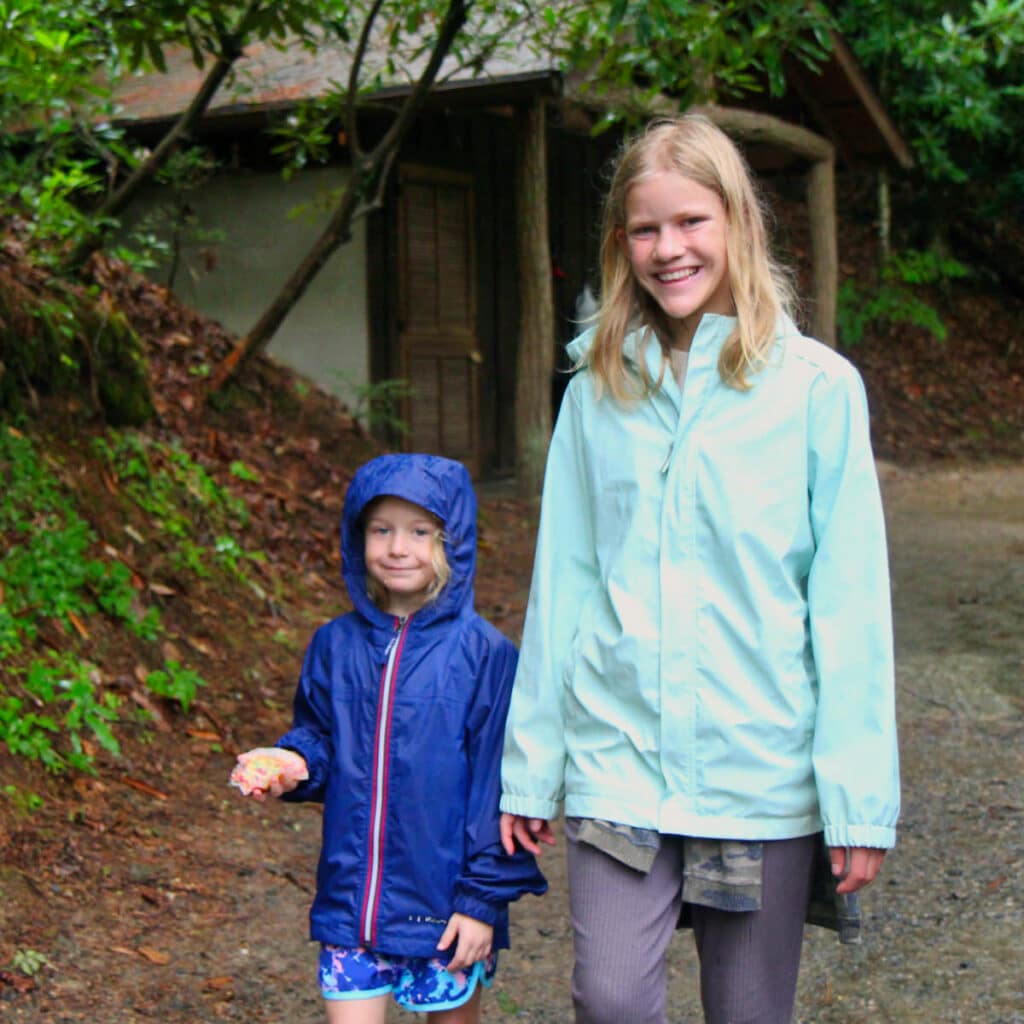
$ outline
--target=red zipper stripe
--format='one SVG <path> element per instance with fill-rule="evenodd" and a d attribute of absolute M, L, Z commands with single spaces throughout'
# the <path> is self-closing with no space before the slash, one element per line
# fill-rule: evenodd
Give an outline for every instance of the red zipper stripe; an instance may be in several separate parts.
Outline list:
<path fill-rule="evenodd" d="M 361 915 L 360 942 L 364 941 L 367 923 L 370 923 L 370 946 L 376 943 L 376 921 L 382 889 L 383 865 L 389 768 L 390 730 L 398 670 L 411 615 L 403 625 L 396 641 L 396 648 L 393 659 L 389 657 L 381 676 L 382 697 L 390 664 L 391 678 L 386 707 L 383 700 L 379 700 L 375 734 L 373 784 L 371 790 L 371 822 L 363 909 Z M 377 851 L 376 879 L 374 877 L 374 848 L 375 838 Z M 376 811 L 379 793 L 382 793 L 379 816 Z M 382 762 L 382 776 L 378 775 L 377 764 Z M 369 904 L 370 893 L 374 892 L 372 908 Z M 383 744 L 384 758 L 380 758 L 381 744 Z"/>

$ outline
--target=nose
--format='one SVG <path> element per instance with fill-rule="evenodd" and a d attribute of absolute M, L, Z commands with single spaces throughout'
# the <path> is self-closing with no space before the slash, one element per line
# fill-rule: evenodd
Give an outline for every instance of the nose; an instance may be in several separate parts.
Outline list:
<path fill-rule="evenodd" d="M 676 258 L 684 252 L 685 244 L 680 233 L 671 227 L 667 226 L 658 231 L 655 240 L 653 254 L 655 259 L 666 262 Z"/>
<path fill-rule="evenodd" d="M 407 548 L 407 543 L 405 533 L 403 530 L 396 529 L 391 532 L 389 548 L 390 553 L 394 555 L 401 555 L 405 553 Z"/>

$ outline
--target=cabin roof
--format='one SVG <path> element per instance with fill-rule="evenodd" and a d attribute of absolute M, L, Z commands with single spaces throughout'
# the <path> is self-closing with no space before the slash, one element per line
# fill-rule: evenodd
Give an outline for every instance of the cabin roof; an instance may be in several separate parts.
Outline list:
<path fill-rule="evenodd" d="M 912 164 L 911 152 L 843 38 L 833 33 L 833 50 L 817 71 L 791 61 L 786 68 L 788 88 L 784 97 L 771 97 L 765 92 L 744 97 L 743 106 L 799 125 L 831 141 L 841 162 L 851 165 L 894 163 L 905 168 Z M 215 95 L 204 116 L 205 128 L 214 130 L 218 120 L 287 110 L 306 99 L 324 96 L 348 81 L 349 52 L 326 44 L 313 51 L 300 46 L 282 48 L 259 41 L 245 48 L 245 56 Z M 513 102 L 525 92 L 560 95 L 562 76 L 550 63 L 525 50 L 522 54 L 488 61 L 483 70 L 458 69 L 450 59 L 442 67 L 433 95 L 451 103 L 488 104 Z M 196 67 L 187 48 L 167 53 L 167 71 L 130 76 L 114 88 L 120 121 L 150 124 L 172 120 L 187 108 L 207 72 Z M 371 94 L 375 103 L 399 98 L 412 88 L 412 78 L 394 75 Z M 763 162 L 770 167 L 773 157 L 767 153 Z M 781 167 L 786 158 L 774 155 Z M 576 95 L 576 105 L 587 100 Z"/>

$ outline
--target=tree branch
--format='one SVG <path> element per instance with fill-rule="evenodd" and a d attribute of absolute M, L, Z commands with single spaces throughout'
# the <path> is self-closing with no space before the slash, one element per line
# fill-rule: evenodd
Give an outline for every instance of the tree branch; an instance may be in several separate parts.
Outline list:
<path fill-rule="evenodd" d="M 102 244 L 104 233 L 103 223 L 123 210 L 137 194 L 144 184 L 153 178 L 184 138 L 189 136 L 236 62 L 243 54 L 243 43 L 250 18 L 259 7 L 261 0 L 250 0 L 232 32 L 224 33 L 220 38 L 220 53 L 189 105 L 147 158 L 128 178 L 124 183 L 107 198 L 95 215 L 100 226 L 84 237 L 70 254 L 65 263 L 66 270 L 74 270 L 82 266 L 91 254 Z"/>
<path fill-rule="evenodd" d="M 353 154 L 351 176 L 335 211 L 311 249 L 288 279 L 280 292 L 251 329 L 217 367 L 209 380 L 209 390 L 219 391 L 250 357 L 265 348 L 287 315 L 303 295 L 312 281 L 336 250 L 351 239 L 352 222 L 382 202 L 384 184 L 404 139 L 432 88 L 439 68 L 463 25 L 474 0 L 450 0 L 441 29 L 432 49 L 430 59 L 382 140 L 368 154 Z M 364 198 L 372 189 L 374 197 L 368 201 Z M 368 20 L 380 6 L 376 2 Z M 355 102 L 350 93 L 349 104 Z"/>
<path fill-rule="evenodd" d="M 345 120 L 346 129 L 353 158 L 353 162 L 363 155 L 358 135 L 358 119 L 357 115 L 359 87 L 359 77 L 369 43 L 372 27 L 385 0 L 374 0 L 374 3 L 366 17 L 354 55 L 349 75 Z"/>

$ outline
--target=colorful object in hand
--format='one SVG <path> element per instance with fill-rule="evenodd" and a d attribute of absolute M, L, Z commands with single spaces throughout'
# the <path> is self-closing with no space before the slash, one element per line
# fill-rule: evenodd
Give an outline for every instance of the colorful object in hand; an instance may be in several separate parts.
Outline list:
<path fill-rule="evenodd" d="M 269 790 L 273 782 L 285 776 L 296 781 L 309 778 L 304 760 L 293 752 L 279 748 L 257 748 L 242 756 L 245 760 L 239 760 L 232 771 L 229 783 L 239 788 L 243 795 L 248 795 L 257 790 L 265 792 Z"/>

